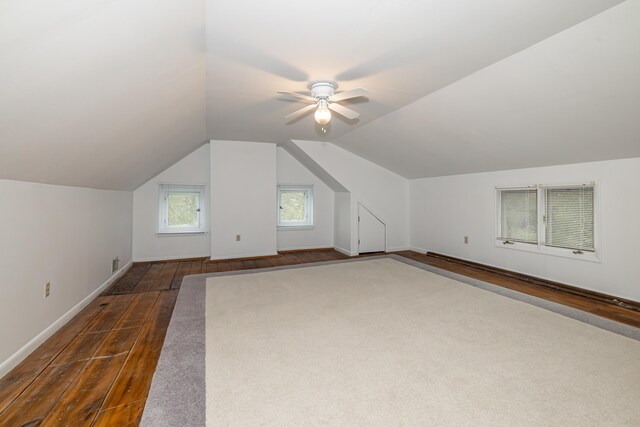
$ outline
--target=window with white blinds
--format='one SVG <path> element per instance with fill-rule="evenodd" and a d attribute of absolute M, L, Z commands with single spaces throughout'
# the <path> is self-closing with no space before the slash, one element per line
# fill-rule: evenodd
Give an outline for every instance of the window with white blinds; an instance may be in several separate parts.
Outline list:
<path fill-rule="evenodd" d="M 600 211 L 596 202 L 599 196 L 594 182 L 582 184 L 558 185 L 537 184 L 525 187 L 496 187 L 497 192 L 496 245 L 502 247 L 593 261 L 600 261 L 599 248 L 600 235 L 598 227 Z"/>
<path fill-rule="evenodd" d="M 545 245 L 550 246 L 585 251 L 594 251 L 594 187 L 584 185 L 579 187 L 557 188 L 545 188 Z"/>
<path fill-rule="evenodd" d="M 528 188 L 526 189 L 506 189 L 500 191 L 500 234 L 499 238 L 503 240 L 514 241 L 529 243 L 537 243 L 538 239 L 537 218 L 537 190 Z"/>

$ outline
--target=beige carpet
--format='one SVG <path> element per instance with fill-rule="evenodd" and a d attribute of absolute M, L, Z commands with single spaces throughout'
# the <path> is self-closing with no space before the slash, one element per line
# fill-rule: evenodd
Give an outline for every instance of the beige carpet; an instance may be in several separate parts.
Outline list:
<path fill-rule="evenodd" d="M 534 306 L 503 297 L 387 258 L 367 261 L 207 279 L 206 298 L 206 414 L 208 426 L 297 425 L 550 425 L 565 426 L 640 425 L 640 342 L 595 327 Z"/>

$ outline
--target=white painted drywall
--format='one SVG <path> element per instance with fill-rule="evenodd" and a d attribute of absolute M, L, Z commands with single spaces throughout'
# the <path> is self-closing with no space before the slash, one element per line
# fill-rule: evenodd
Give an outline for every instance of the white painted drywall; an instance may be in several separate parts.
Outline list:
<path fill-rule="evenodd" d="M 210 165 L 211 177 L 210 181 L 211 193 L 211 259 L 218 259 L 273 255 L 277 253 L 276 212 L 276 194 L 277 186 L 276 163 L 276 144 L 265 143 L 212 140 L 210 150 L 211 161 Z M 238 234 L 242 236 L 240 241 L 235 241 Z"/>
<path fill-rule="evenodd" d="M 438 1 L 432 0 L 390 1 L 352 0 L 294 1 L 232 1 L 206 0 L 207 118 L 210 139 L 227 139 L 281 143 L 291 138 L 334 141 L 341 136 L 362 128 L 393 111 L 491 64 L 515 54 L 622 1 L 620 0 L 538 0 L 532 1 L 494 0 L 489 1 L 467 0 Z M 307 91 L 307 82 L 319 79 L 336 79 L 341 92 L 362 86 L 370 90 L 370 101 L 356 100 L 349 107 L 360 113 L 358 120 L 343 120 L 336 113 L 326 134 L 319 131 L 311 116 L 285 123 L 283 117 L 305 106 L 274 95 L 277 91 Z M 410 123 L 408 133 L 396 127 L 380 128 L 368 138 L 351 138 L 343 145 L 347 150 L 358 149 L 364 157 L 395 158 L 394 152 L 402 150 L 406 140 L 397 136 L 401 132 L 415 139 L 430 138 L 429 134 L 413 132 L 426 117 L 421 116 L 416 123 Z M 494 105 L 498 102 L 489 96 L 481 101 Z"/>
<path fill-rule="evenodd" d="M 351 212 L 351 195 L 347 192 L 335 192 L 334 219 L 334 245 L 335 249 L 347 255 L 357 255 L 356 247 L 352 247 Z"/>
<path fill-rule="evenodd" d="M 100 190 L 4 180 L 0 180 L 0 198 L 3 202 L 0 211 L 0 271 L 2 275 L 0 306 L 0 365 L 47 328 L 49 334 L 55 332 L 49 327 L 112 276 L 111 265 L 112 258 L 119 257 L 122 268 L 131 260 L 132 213 L 132 192 Z M 51 282 L 51 295 L 44 299 L 44 284 Z"/>
<path fill-rule="evenodd" d="M 411 204 L 411 246 L 418 250 L 438 252 L 601 292 L 640 301 L 640 284 L 638 280 L 637 265 L 640 255 L 640 222 L 637 217 L 640 210 L 640 192 L 637 187 L 640 180 L 640 158 L 462 175 L 412 180 L 410 184 Z M 601 263 L 597 263 L 521 251 L 494 246 L 495 236 L 495 186 L 515 186 L 529 184 L 591 182 L 598 182 L 602 211 L 601 224 Z M 464 244 L 462 236 L 469 236 L 470 244 Z"/>
<path fill-rule="evenodd" d="M 353 221 L 357 221 L 357 207 L 353 203 L 361 203 L 385 224 L 387 228 L 387 251 L 408 249 L 409 243 L 408 199 L 409 189 L 409 183 L 407 179 L 371 162 L 332 144 L 320 142 L 294 140 L 293 142 L 339 182 L 351 193 L 351 203 L 352 231 L 355 226 Z"/>
<path fill-rule="evenodd" d="M 192 184 L 205 185 L 208 193 L 210 176 L 210 149 L 207 143 L 144 184 L 133 192 L 133 257 L 135 261 L 142 261 L 199 257 L 209 257 L 211 246 L 210 233 L 202 234 L 178 234 L 158 235 L 159 195 L 159 184 Z M 209 204 L 207 199 L 204 204 L 204 220 L 209 224 Z"/>
<path fill-rule="evenodd" d="M 277 147 L 277 185 L 313 185 L 313 228 L 279 227 L 277 233 L 277 250 L 289 250 L 333 247 L 334 231 L 334 191 L 325 184 L 321 179 L 317 177 L 283 148 Z"/>
<path fill-rule="evenodd" d="M 131 191 L 206 141 L 206 67 L 204 50 L 205 0 L 76 1 L 2 0 L 0 7 L 0 40 L 2 55 L 0 76 L 0 178 L 97 188 Z"/>
<path fill-rule="evenodd" d="M 408 178 L 420 178 L 636 157 L 640 156 L 640 122 L 637 118 L 640 103 L 640 0 L 624 2 L 544 40 L 501 61 L 495 62 L 413 102 L 333 140 L 338 145 Z M 417 73 L 404 84 L 416 86 L 421 82 L 431 85 L 439 72 L 419 72 L 412 58 L 406 67 Z M 469 57 L 482 56 L 487 52 L 475 50 L 477 39 L 464 44 L 469 50 L 467 57 L 452 49 L 441 51 L 445 56 L 452 55 L 464 63 Z M 490 9 L 493 18 L 506 11 L 495 3 L 475 2 L 474 6 Z M 520 13 L 528 14 L 527 8 L 539 2 L 505 2 Z M 458 2 L 438 2 L 439 6 L 446 4 L 473 20 L 477 19 L 469 9 L 461 10 Z M 361 82 L 371 90 L 371 100 L 384 101 L 369 82 Z M 444 65 L 441 55 L 426 51 L 423 56 Z M 464 26 L 449 27 L 457 36 L 470 29 Z M 421 43 L 424 49 L 432 43 L 430 36 Z M 366 103 L 353 105 L 361 114 Z M 407 50 L 419 62 L 417 50 Z M 515 39 L 522 34 L 513 27 Z M 391 74 L 381 73 L 386 80 Z M 577 12 L 577 3 L 570 8 Z M 393 52 L 403 52 L 399 46 Z"/>

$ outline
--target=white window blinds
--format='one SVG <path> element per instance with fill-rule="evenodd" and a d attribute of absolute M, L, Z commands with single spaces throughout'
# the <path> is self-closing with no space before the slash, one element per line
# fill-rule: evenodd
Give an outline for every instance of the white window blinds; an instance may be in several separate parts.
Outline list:
<path fill-rule="evenodd" d="M 592 185 L 568 188 L 546 188 L 545 245 L 550 246 L 587 251 L 594 251 L 594 189 Z"/>
<path fill-rule="evenodd" d="M 537 243 L 537 189 L 510 189 L 500 191 L 500 202 L 501 216 L 500 239 L 504 240 L 515 241 L 530 243 Z"/>

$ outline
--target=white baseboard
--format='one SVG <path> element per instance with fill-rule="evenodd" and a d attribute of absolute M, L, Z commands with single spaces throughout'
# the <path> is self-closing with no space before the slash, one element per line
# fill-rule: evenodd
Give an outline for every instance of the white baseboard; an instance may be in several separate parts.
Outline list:
<path fill-rule="evenodd" d="M 131 261 L 117 271 L 108 279 L 95 290 L 37 335 L 12 355 L 8 358 L 0 363 L 0 379 L 23 360 L 37 348 L 74 317 L 78 313 L 112 284 L 118 279 L 125 274 L 132 265 Z"/>
<path fill-rule="evenodd" d="M 279 247 L 278 250 L 279 252 L 282 251 L 307 250 L 311 250 L 328 249 L 333 249 L 332 245 L 321 246 L 315 245 L 311 245 L 313 246 L 306 246 L 284 247 Z"/>
<path fill-rule="evenodd" d="M 135 258 L 132 262 L 151 262 L 156 261 L 177 260 L 183 259 L 200 258 L 209 258 L 211 254 L 200 254 L 190 255 L 180 254 L 182 255 L 170 256 L 153 257 L 145 258 Z"/>
<path fill-rule="evenodd" d="M 355 256 L 358 254 L 356 253 L 352 253 L 352 252 L 340 247 L 335 246 L 334 249 L 339 252 L 345 255 L 350 256 Z"/>
<path fill-rule="evenodd" d="M 388 247 L 386 251 L 386 252 L 390 252 L 401 251 L 410 250 L 410 247 L 408 246 L 396 246 L 394 247 Z"/>
<path fill-rule="evenodd" d="M 275 256 L 279 254 L 276 252 L 263 252 L 259 253 L 246 253 L 226 255 L 218 256 L 212 254 L 211 259 L 213 261 L 217 260 L 236 259 L 250 258 L 270 256 Z"/>
<path fill-rule="evenodd" d="M 411 246 L 410 245 L 409 250 L 425 254 L 429 251 L 427 249 L 413 246 Z"/>

